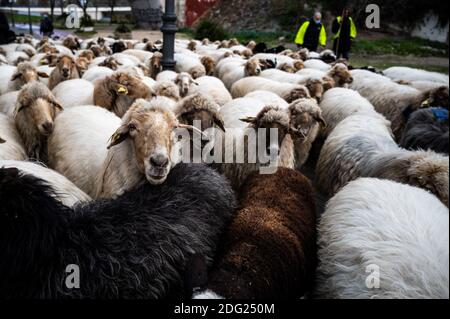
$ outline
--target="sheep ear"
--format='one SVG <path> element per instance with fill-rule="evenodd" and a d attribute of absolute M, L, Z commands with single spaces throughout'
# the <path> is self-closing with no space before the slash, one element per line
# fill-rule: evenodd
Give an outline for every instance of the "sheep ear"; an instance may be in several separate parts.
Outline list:
<path fill-rule="evenodd" d="M 110 137 L 108 147 L 107 145 L 107 149 L 109 149 L 114 146 L 119 144 L 128 138 L 129 134 L 129 132 L 128 125 L 122 125 L 122 126 L 118 128 L 114 134 Z"/>
<path fill-rule="evenodd" d="M 244 117 L 246 118 L 241 118 L 240 121 L 248 123 L 254 123 L 256 121 L 256 117 Z"/>
<path fill-rule="evenodd" d="M 52 105 L 57 109 L 60 111 L 63 111 L 64 109 L 62 105 L 58 102 L 56 101 L 52 101 Z"/>
<path fill-rule="evenodd" d="M 49 78 L 49 75 L 45 72 L 37 72 L 38 76 L 42 78 Z"/>
<path fill-rule="evenodd" d="M 320 125 L 324 128 L 326 128 L 327 127 L 327 123 L 326 122 L 322 116 L 323 115 L 319 115 L 316 119 L 317 122 L 321 124 Z"/>
<path fill-rule="evenodd" d="M 21 73 L 17 73 L 13 74 L 10 80 L 10 81 L 14 81 L 18 79 L 21 75 Z"/>
<path fill-rule="evenodd" d="M 190 257 L 186 264 L 185 269 L 185 275 L 184 279 L 185 287 L 185 295 L 186 299 L 191 299 L 194 293 L 202 290 L 206 287 L 207 283 L 208 275 L 206 259 L 203 255 L 196 253 Z"/>

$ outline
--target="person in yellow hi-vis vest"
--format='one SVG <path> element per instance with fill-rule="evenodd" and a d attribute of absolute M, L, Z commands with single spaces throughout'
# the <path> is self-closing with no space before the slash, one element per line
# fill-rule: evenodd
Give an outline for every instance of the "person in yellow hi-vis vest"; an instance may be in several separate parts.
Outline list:
<path fill-rule="evenodd" d="M 315 12 L 314 16 L 309 20 L 304 22 L 301 26 L 297 34 L 295 41 L 298 47 L 304 47 L 311 51 L 316 51 L 319 45 L 325 48 L 327 38 L 325 28 L 321 21 L 321 12 Z"/>
<path fill-rule="evenodd" d="M 350 10 L 344 8 L 342 16 L 335 17 L 332 26 L 332 31 L 334 34 L 333 39 L 334 41 L 333 46 L 333 50 L 338 58 L 342 55 L 343 58 L 348 60 L 349 58 L 352 42 L 356 38 L 357 32 L 355 24 L 351 16 Z"/>

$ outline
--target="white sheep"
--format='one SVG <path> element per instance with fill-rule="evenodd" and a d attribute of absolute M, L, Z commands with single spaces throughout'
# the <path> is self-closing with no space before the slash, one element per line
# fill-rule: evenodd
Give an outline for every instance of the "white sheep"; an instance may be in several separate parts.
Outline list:
<path fill-rule="evenodd" d="M 330 134 L 323 145 L 316 168 L 317 183 L 322 190 L 331 195 L 335 193 L 349 182 L 360 177 L 375 177 L 388 179 L 420 187 L 433 193 L 444 203 L 448 206 L 449 194 L 449 157 L 430 151 L 410 151 L 400 148 L 393 139 L 390 127 L 390 122 L 383 118 L 364 115 L 352 115 L 341 121 Z"/>
<path fill-rule="evenodd" d="M 262 68 L 259 60 L 255 59 L 251 59 L 241 66 L 237 66 L 225 73 L 221 79 L 225 85 L 227 89 L 231 89 L 232 85 L 242 78 L 252 76 L 257 76 L 261 74 Z"/>
<path fill-rule="evenodd" d="M 104 161 L 107 155 L 107 144 L 109 139 L 120 125 L 121 121 L 115 114 L 110 112 L 103 108 L 95 106 L 77 106 L 63 111 L 56 119 L 54 125 L 54 133 L 49 137 L 48 146 L 49 166 L 64 175 L 82 190 L 94 198 L 96 188 L 95 179 L 104 164 Z"/>
<path fill-rule="evenodd" d="M 191 84 L 188 95 L 190 95 L 198 92 L 203 94 L 210 95 L 216 103 L 220 106 L 224 105 L 232 100 L 232 96 L 226 88 L 222 81 L 217 78 L 209 76 L 204 76 L 196 79 L 195 84 Z"/>
<path fill-rule="evenodd" d="M 193 57 L 186 54 L 175 53 L 174 57 L 176 62 L 177 62 L 175 66 L 175 71 L 179 73 L 182 72 L 186 72 L 188 73 L 195 79 L 199 77 L 207 75 L 206 74 L 206 70 L 205 68 L 198 58 Z"/>
<path fill-rule="evenodd" d="M 371 104 L 375 107 L 376 111 L 384 115 L 392 124 L 392 130 L 397 139 L 400 138 L 406 119 L 404 113 L 413 111 L 417 109 L 428 99 L 430 92 L 424 93 L 410 86 L 398 84 L 386 77 L 366 70 L 352 70 L 351 73 L 354 80 L 348 87 L 357 91 L 364 97 L 368 99 Z"/>
<path fill-rule="evenodd" d="M 326 63 L 321 60 L 317 59 L 311 59 L 304 61 L 304 67 L 318 70 L 327 72 L 328 71 L 331 69 L 331 65 L 330 65 Z"/>
<path fill-rule="evenodd" d="M 449 79 L 448 75 L 414 68 L 406 67 L 392 67 L 383 71 L 383 75 L 387 76 L 393 80 L 398 81 L 400 80 L 408 82 L 413 81 L 426 81 L 437 82 L 449 85 Z"/>
<path fill-rule="evenodd" d="M 82 105 L 93 105 L 94 103 L 93 97 L 94 89 L 94 85 L 90 82 L 86 80 L 82 79 L 74 79 L 61 82 L 54 88 L 53 88 L 52 92 L 55 97 L 61 104 L 65 108 Z"/>
<path fill-rule="evenodd" d="M 13 117 L 15 105 L 16 102 L 20 91 L 11 91 L 13 92 L 9 92 L 2 95 L 0 95 L 0 112 L 7 115 L 11 117 Z"/>
<path fill-rule="evenodd" d="M 99 66 L 93 66 L 95 67 L 91 67 L 83 74 L 82 79 L 89 81 L 93 83 L 98 80 L 102 80 L 107 77 L 112 75 L 114 72 L 113 70 L 107 67 Z"/>
<path fill-rule="evenodd" d="M 85 202 L 91 201 L 91 198 L 66 178 L 62 175 L 37 163 L 23 161 L 7 160 L 0 160 L 0 167 L 9 168 L 13 167 L 24 173 L 32 175 L 46 182 L 48 185 L 52 187 L 55 192 L 53 193 L 57 200 L 58 200 L 63 204 L 70 207 Z"/>
<path fill-rule="evenodd" d="M 390 181 L 371 178 L 362 178 L 348 184 L 327 203 L 327 207 L 318 224 L 319 265 L 317 271 L 317 283 L 315 295 L 320 298 L 356 299 L 374 298 L 391 299 L 449 299 L 449 216 L 448 209 L 436 197 L 418 188 Z"/>
<path fill-rule="evenodd" d="M 367 99 L 363 97 L 356 91 L 343 88 L 334 88 L 327 91 L 324 95 L 320 103 L 320 107 L 322 110 L 322 115 L 327 124 L 326 128 L 322 129 L 322 135 L 325 137 L 344 119 L 352 115 L 365 115 L 375 117 L 384 118 L 381 114 L 377 113 L 371 103 Z"/>
<path fill-rule="evenodd" d="M 178 74 L 175 72 L 170 70 L 166 70 L 157 74 L 156 79 L 157 82 L 174 81 L 177 77 Z"/>
<path fill-rule="evenodd" d="M 286 83 L 282 83 L 259 77 L 247 77 L 238 81 L 233 85 L 231 89 L 231 93 L 234 98 L 242 97 L 253 91 L 260 90 L 265 90 L 270 91 L 278 95 L 284 99 L 289 103 L 297 99 L 301 98 L 310 97 L 309 91 L 305 86 L 301 85 Z"/>
<path fill-rule="evenodd" d="M 0 136 L 5 142 L 0 144 L 0 160 L 15 160 L 22 161 L 27 159 L 27 155 L 25 149 L 24 149 L 22 140 L 15 126 L 15 124 L 12 118 L 3 114 L 0 114 Z"/>
<path fill-rule="evenodd" d="M 153 56 L 153 53 L 151 52 L 141 50 L 133 49 L 128 49 L 122 52 L 124 54 L 130 55 L 140 60 L 140 62 L 144 63 L 148 60 Z"/>

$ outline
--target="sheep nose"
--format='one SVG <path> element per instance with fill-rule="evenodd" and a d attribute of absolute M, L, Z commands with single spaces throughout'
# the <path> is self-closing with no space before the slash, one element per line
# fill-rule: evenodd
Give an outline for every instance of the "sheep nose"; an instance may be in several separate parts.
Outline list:
<path fill-rule="evenodd" d="M 168 166 L 169 161 L 168 157 L 165 156 L 161 154 L 156 154 L 158 155 L 155 155 L 150 158 L 150 162 L 152 166 L 160 168 L 164 168 Z"/>
<path fill-rule="evenodd" d="M 349 83 L 353 83 L 353 77 L 350 77 L 349 79 Z"/>
<path fill-rule="evenodd" d="M 53 131 L 53 123 L 49 122 L 45 122 L 42 126 L 43 130 L 48 134 L 52 133 Z"/>
<path fill-rule="evenodd" d="M 67 68 L 63 68 L 62 71 L 64 76 L 67 76 L 69 72 L 69 69 Z"/>

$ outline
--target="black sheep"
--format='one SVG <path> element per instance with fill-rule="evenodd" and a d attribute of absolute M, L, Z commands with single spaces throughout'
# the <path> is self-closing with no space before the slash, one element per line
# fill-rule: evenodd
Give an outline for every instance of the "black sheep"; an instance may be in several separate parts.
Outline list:
<path fill-rule="evenodd" d="M 400 142 L 400 146 L 407 149 L 415 150 L 419 149 L 428 150 L 432 150 L 439 153 L 449 154 L 449 127 L 448 110 L 441 108 L 432 107 L 434 108 L 421 109 L 414 112 L 409 117 Z"/>
<path fill-rule="evenodd" d="M 173 169 L 166 182 L 161 186 L 144 185 L 113 200 L 103 200 L 72 208 L 65 207 L 51 196 L 54 191 L 43 180 L 21 173 L 16 168 L 0 168 L 0 299 L 11 298 L 181 298 L 186 288 L 183 279 L 185 267 L 194 253 L 207 256 L 208 264 L 212 261 L 220 233 L 230 220 L 235 209 L 234 195 L 228 183 L 221 176 L 205 166 L 179 164 Z M 78 265 L 80 272 L 80 288 L 68 289 L 65 284 L 68 274 L 65 268 L 70 264 Z"/>

